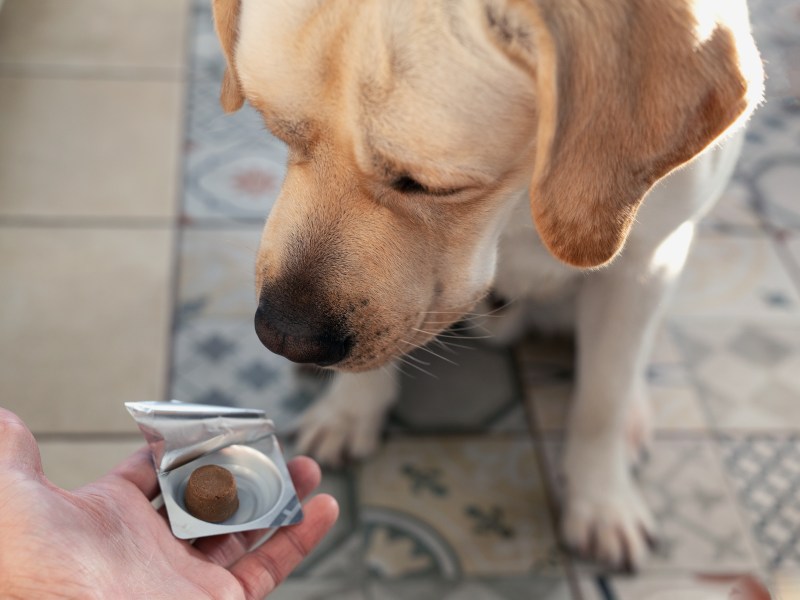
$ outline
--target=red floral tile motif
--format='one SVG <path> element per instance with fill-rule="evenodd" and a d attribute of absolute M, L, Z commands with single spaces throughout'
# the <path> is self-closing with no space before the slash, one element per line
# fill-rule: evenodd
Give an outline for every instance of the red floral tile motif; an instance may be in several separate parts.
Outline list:
<path fill-rule="evenodd" d="M 232 177 L 234 189 L 253 198 L 258 198 L 267 192 L 273 190 L 275 185 L 275 178 L 265 171 L 258 169 L 249 169 L 236 174 Z"/>

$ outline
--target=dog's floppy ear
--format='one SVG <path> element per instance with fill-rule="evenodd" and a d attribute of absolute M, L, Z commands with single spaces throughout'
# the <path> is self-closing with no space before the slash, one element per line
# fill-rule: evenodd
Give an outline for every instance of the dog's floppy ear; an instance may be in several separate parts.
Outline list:
<path fill-rule="evenodd" d="M 223 77 L 221 86 L 220 101 L 225 113 L 234 112 L 242 107 L 244 99 L 238 79 L 234 64 L 234 52 L 237 39 L 240 2 L 239 0 L 213 0 L 213 11 L 216 31 L 225 55 L 227 65 Z"/>
<path fill-rule="evenodd" d="M 567 0 L 485 0 L 487 24 L 495 42 L 535 79 L 538 114 L 535 164 L 530 191 L 531 212 L 542 241 L 558 259 L 578 267 L 596 267 L 609 261 L 621 250 L 643 197 L 656 181 L 700 152 L 761 99 L 761 63 L 749 33 L 745 9 L 735 30 L 719 21 L 717 11 L 710 11 L 702 21 L 690 10 L 691 2 L 658 0 L 586 2 Z"/>

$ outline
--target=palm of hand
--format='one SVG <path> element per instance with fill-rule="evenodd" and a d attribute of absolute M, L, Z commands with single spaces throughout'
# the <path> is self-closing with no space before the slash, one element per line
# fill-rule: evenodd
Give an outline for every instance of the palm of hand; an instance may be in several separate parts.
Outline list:
<path fill-rule="evenodd" d="M 31 438 L 24 444 L 36 448 L 34 459 L 10 465 L 0 443 L 0 531 L 0 594 L 21 597 L 58 597 L 237 598 L 262 598 L 276 587 L 325 534 L 339 513 L 334 499 L 320 494 L 305 506 L 306 520 L 297 526 L 282 529 L 265 544 L 248 553 L 250 546 L 264 535 L 263 530 L 205 538 L 192 545 L 173 536 L 162 513 L 154 509 L 149 501 L 157 492 L 156 478 L 146 449 L 134 455 L 107 476 L 74 492 L 63 491 L 46 480 L 41 472 L 37 448 Z M 304 496 L 319 484 L 319 469 L 310 459 L 298 458 L 288 464 L 299 495 Z"/>

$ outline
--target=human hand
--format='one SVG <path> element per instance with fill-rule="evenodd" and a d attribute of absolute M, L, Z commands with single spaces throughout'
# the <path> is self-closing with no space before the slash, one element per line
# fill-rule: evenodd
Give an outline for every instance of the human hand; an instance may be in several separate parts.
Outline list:
<path fill-rule="evenodd" d="M 322 539 L 338 517 L 338 506 L 331 496 L 318 495 L 304 506 L 305 519 L 301 524 L 282 528 L 258 549 L 248 551 L 264 534 L 264 529 L 199 539 L 194 545 L 173 536 L 162 511 L 156 511 L 149 501 L 158 494 L 157 480 L 148 448 L 138 451 L 104 477 L 73 492 L 60 489 L 44 478 L 37 442 L 22 421 L 11 412 L 0 409 L 0 598 L 174 598 L 255 599 L 268 595 Z M 320 483 L 320 469 L 310 458 L 298 457 L 287 464 L 299 496 L 303 498 Z"/>

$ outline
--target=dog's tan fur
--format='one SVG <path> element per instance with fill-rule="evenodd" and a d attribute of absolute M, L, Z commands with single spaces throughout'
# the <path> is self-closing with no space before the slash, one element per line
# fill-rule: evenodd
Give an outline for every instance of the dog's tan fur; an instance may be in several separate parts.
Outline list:
<path fill-rule="evenodd" d="M 618 0 L 584 5 L 577 0 L 441 3 L 416 2 L 410 9 L 397 2 L 299 2 L 283 11 L 284 22 L 265 32 L 242 30 L 246 39 L 237 40 L 238 1 L 214 0 L 217 28 L 228 63 L 221 96 L 225 110 L 237 110 L 245 96 L 262 113 L 269 128 L 289 145 L 291 155 L 285 184 L 267 225 L 258 258 L 257 283 L 291 275 L 291 265 L 317 263 L 315 286 L 324 309 L 344 316 L 357 344 L 340 369 L 370 369 L 428 339 L 467 310 L 491 284 L 491 267 L 474 277 L 477 250 L 491 252 L 510 192 L 530 182 L 531 206 L 538 231 L 549 249 L 564 262 L 583 267 L 602 265 L 619 252 L 643 195 L 656 180 L 700 151 L 753 105 L 755 99 L 737 52 L 755 52 L 747 37 L 740 41 L 718 13 L 712 33 L 702 41 L 694 37 L 693 6 L 688 2 Z M 454 195 L 403 195 L 387 187 L 391 178 L 406 173 L 434 190 L 463 189 Z M 270 36 L 269 46 L 281 54 L 270 58 L 254 35 Z M 245 4 L 243 18 L 259 18 L 260 8 Z"/>

